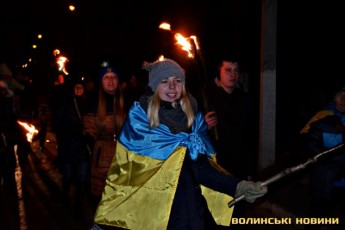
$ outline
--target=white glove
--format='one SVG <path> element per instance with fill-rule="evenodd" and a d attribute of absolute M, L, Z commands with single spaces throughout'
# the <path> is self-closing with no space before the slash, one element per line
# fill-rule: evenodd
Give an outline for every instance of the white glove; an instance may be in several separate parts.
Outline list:
<path fill-rule="evenodd" d="M 244 195 L 245 200 L 250 203 L 253 203 L 257 198 L 261 197 L 267 193 L 267 186 L 261 186 L 261 182 L 246 181 L 244 180 L 240 182 L 239 182 L 237 186 L 236 191 L 235 198 Z"/>

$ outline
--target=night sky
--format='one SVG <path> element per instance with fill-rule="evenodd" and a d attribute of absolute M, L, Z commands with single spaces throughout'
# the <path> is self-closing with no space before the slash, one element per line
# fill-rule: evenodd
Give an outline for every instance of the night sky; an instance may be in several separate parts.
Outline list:
<path fill-rule="evenodd" d="M 249 1 L 213 1 L 206 3 L 195 1 L 124 1 L 102 0 L 77 1 L 57 0 L 46 1 L 42 0 L 13 0 L 6 4 L 2 11 L 5 23 L 0 48 L 2 60 L 16 64 L 26 60 L 30 56 L 34 56 L 36 62 L 46 62 L 52 58 L 52 50 L 58 48 L 70 59 L 69 68 L 79 71 L 94 71 L 103 60 L 108 60 L 119 67 L 127 75 L 139 68 L 143 61 L 155 61 L 161 54 L 173 58 L 181 58 L 181 62 L 189 62 L 182 59 L 183 55 L 173 43 L 172 34 L 158 29 L 159 23 L 166 21 L 170 23 L 173 30 L 187 36 L 194 35 L 198 36 L 205 58 L 212 60 L 213 56 L 220 52 L 233 51 L 240 52 L 245 56 L 256 51 L 259 37 L 260 13 L 260 4 Z M 31 45 L 37 41 L 36 36 L 39 33 L 43 34 L 43 39 L 39 41 L 37 50 L 32 50 Z M 67 8 L 69 1 L 76 5 L 76 12 L 70 12 Z"/>
<path fill-rule="evenodd" d="M 239 53 L 250 77 L 251 92 L 259 102 L 260 70 L 260 39 L 261 1 L 250 0 L 174 1 L 140 1 L 90 0 L 86 1 L 48 0 L 12 0 L 1 3 L 0 12 L 1 25 L 0 42 L 0 61 L 8 62 L 14 71 L 31 56 L 34 61 L 27 70 L 37 83 L 47 84 L 56 77 L 56 66 L 52 51 L 57 48 L 69 58 L 68 69 L 72 75 L 88 74 L 97 78 L 97 71 L 101 62 L 106 60 L 117 67 L 124 79 L 139 71 L 143 61 L 154 61 L 161 55 L 176 59 L 187 71 L 191 63 L 173 42 L 171 33 L 157 29 L 160 23 L 166 21 L 170 23 L 173 30 L 186 36 L 197 35 L 201 45 L 203 55 L 210 73 L 213 74 L 214 61 L 220 53 Z M 339 4 L 310 1 L 279 1 L 277 15 L 278 19 L 277 38 L 277 110 L 278 128 L 287 134 L 298 133 L 298 130 L 321 105 L 322 95 L 343 84 L 345 78 L 342 73 L 343 59 L 341 50 L 344 16 Z M 37 41 L 36 34 L 43 33 L 43 39 L 38 42 L 38 49 L 34 50 L 30 46 Z M 70 2 L 77 6 L 76 11 L 72 13 L 66 8 Z"/>

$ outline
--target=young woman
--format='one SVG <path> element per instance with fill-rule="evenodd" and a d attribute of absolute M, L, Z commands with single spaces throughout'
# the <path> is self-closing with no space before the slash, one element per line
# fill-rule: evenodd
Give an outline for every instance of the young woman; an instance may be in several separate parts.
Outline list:
<path fill-rule="evenodd" d="M 113 157 L 115 153 L 117 137 L 120 131 L 125 118 L 124 100 L 119 85 L 119 76 L 115 69 L 111 67 L 103 67 L 100 72 L 100 79 L 101 83 L 99 88 L 98 97 L 91 101 L 89 110 L 84 116 L 84 126 L 89 146 L 93 146 L 91 165 L 91 194 L 96 208 L 103 192 L 108 171 Z"/>
<path fill-rule="evenodd" d="M 254 182 L 239 182 L 236 178 L 223 174 L 214 161 L 214 151 L 207 134 L 207 125 L 202 115 L 198 110 L 196 100 L 186 91 L 184 70 L 174 61 L 169 58 L 151 63 L 145 63 L 144 68 L 149 69 L 149 80 L 147 93 L 141 97 L 139 102 L 135 102 L 129 113 L 118 141 L 116 155 L 113 160 L 108 176 L 106 187 L 96 213 L 93 229 L 108 228 L 114 226 L 129 229 L 212 229 L 218 224 L 229 225 L 232 209 L 228 208 L 227 203 L 235 193 L 246 194 L 246 198 L 252 202 L 267 191 L 266 187 L 255 186 Z"/>

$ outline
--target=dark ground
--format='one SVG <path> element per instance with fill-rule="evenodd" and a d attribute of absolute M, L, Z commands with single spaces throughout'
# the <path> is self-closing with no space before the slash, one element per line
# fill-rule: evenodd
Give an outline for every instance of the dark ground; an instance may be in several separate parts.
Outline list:
<path fill-rule="evenodd" d="M 61 175 L 58 169 L 56 158 L 55 138 L 53 133 L 48 133 L 47 137 L 51 142 L 45 144 L 45 149 L 41 152 L 37 143 L 30 145 L 34 151 L 29 154 L 27 160 L 23 165 L 17 164 L 15 175 L 10 179 L 3 181 L 0 192 L 0 229 L 9 230 L 25 229 L 32 230 L 48 229 L 55 230 L 67 230 L 71 229 L 76 230 L 89 229 L 92 223 L 92 218 L 93 212 L 88 199 L 85 200 L 85 217 L 82 219 L 76 219 L 74 211 L 74 198 L 75 187 L 72 187 L 70 195 L 70 203 L 67 205 L 62 203 L 62 196 Z"/>

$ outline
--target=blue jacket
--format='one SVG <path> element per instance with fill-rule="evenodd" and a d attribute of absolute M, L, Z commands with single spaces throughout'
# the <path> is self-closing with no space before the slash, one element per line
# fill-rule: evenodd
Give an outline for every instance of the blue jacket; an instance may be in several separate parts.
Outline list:
<path fill-rule="evenodd" d="M 316 154 L 331 148 L 343 143 L 345 130 L 345 115 L 337 110 L 334 103 L 330 103 L 325 110 L 322 110 L 315 114 L 305 127 L 300 133 L 305 134 L 305 140 L 306 146 L 308 153 L 312 154 Z"/>

